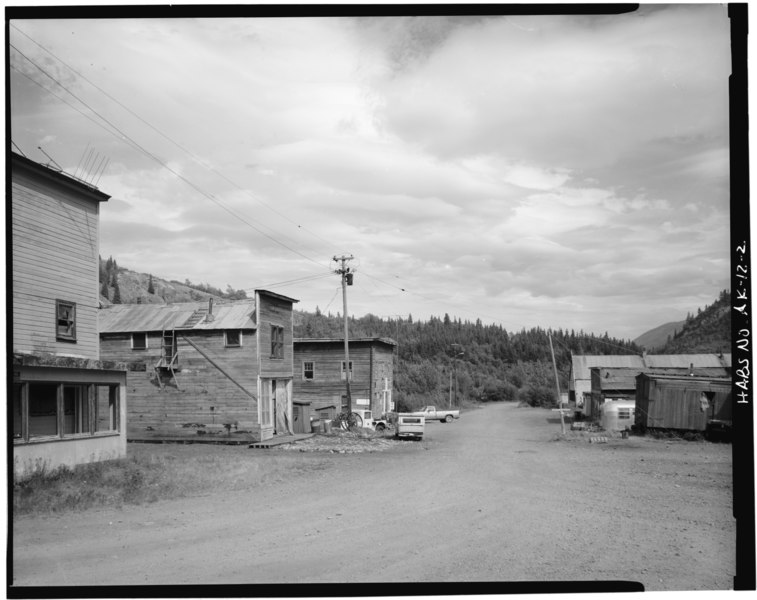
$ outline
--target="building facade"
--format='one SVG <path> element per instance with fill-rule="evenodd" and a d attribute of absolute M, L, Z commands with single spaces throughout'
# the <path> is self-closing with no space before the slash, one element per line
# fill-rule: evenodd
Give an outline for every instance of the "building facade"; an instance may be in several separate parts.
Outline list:
<path fill-rule="evenodd" d="M 101 360 L 97 328 L 99 261 L 99 206 L 110 198 L 91 185 L 14 153 L 11 157 L 11 222 L 12 352 L 9 358 L 9 380 L 13 429 L 13 450 L 14 474 L 24 476 L 37 470 L 124 457 L 126 453 L 126 373 L 124 364 Z"/>
<path fill-rule="evenodd" d="M 317 339 L 299 338 L 294 341 L 294 362 L 295 368 L 294 393 L 298 401 L 309 402 L 310 412 L 313 416 L 323 419 L 331 419 L 339 412 L 347 409 L 346 379 L 349 373 L 352 409 L 362 408 L 371 410 L 375 417 L 379 417 L 393 410 L 393 370 L 395 341 L 385 338 L 361 338 L 349 340 L 349 366 L 345 362 L 344 339 Z"/>
<path fill-rule="evenodd" d="M 292 393 L 293 365 L 292 334 L 293 330 L 292 307 L 297 300 L 263 290 L 256 290 L 254 299 L 224 302 L 112 305 L 99 311 L 102 356 L 128 363 L 129 415 L 129 439 L 173 438 L 207 432 L 219 427 L 248 436 L 251 441 L 261 441 L 292 433 L 293 412 Z"/>

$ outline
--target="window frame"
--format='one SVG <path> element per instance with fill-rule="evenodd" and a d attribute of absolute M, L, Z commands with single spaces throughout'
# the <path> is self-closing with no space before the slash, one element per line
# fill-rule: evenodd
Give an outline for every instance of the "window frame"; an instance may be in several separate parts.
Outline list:
<path fill-rule="evenodd" d="M 341 360 L 341 372 L 340 379 L 343 381 L 347 379 L 345 374 L 346 368 L 345 360 Z M 354 365 L 352 359 L 349 362 L 349 378 L 351 382 L 354 377 L 354 371 L 353 369 Z"/>
<path fill-rule="evenodd" d="M 242 347 L 243 343 L 243 334 L 241 329 L 237 330 L 224 330 L 224 347 L 231 348 L 237 348 Z M 236 333 L 238 337 L 236 343 L 229 343 L 229 333 Z"/>
<path fill-rule="evenodd" d="M 302 377 L 303 381 L 314 381 L 315 377 L 315 361 L 302 361 Z M 308 371 L 310 374 L 309 378 L 307 375 Z M 307 365 L 311 365 L 308 370 Z"/>
<path fill-rule="evenodd" d="M 138 351 L 145 350 L 149 349 L 149 345 L 147 332 L 135 332 L 131 334 L 131 349 L 134 351 Z M 144 346 L 139 346 L 135 345 L 135 336 L 142 336 L 144 339 Z"/>
<path fill-rule="evenodd" d="M 71 301 L 56 299 L 55 318 L 55 325 L 56 341 L 77 343 L 76 330 L 76 303 Z M 68 322 L 68 332 L 61 332 L 61 321 Z M 62 317 L 62 310 L 67 308 L 71 310 L 67 317 Z"/>
<path fill-rule="evenodd" d="M 261 381 L 261 387 L 259 399 L 260 411 L 260 427 L 273 427 L 273 415 L 272 392 L 271 380 L 266 379 Z"/>
<path fill-rule="evenodd" d="M 270 359 L 284 359 L 284 327 L 279 325 L 271 324 L 271 350 Z"/>
<path fill-rule="evenodd" d="M 120 435 L 122 426 L 120 413 L 121 407 L 120 383 L 106 382 L 46 381 L 32 380 L 19 382 L 14 385 L 13 409 L 14 419 L 13 440 L 15 444 L 71 440 L 116 435 Z M 54 415 L 55 425 L 55 433 L 33 433 L 31 418 L 32 401 L 30 394 L 30 386 L 48 386 L 54 389 Z M 100 429 L 100 406 L 98 402 L 98 391 L 101 387 L 108 391 L 108 429 Z M 16 427 L 16 414 L 17 410 L 20 427 Z M 73 395 L 68 391 L 73 389 Z"/>

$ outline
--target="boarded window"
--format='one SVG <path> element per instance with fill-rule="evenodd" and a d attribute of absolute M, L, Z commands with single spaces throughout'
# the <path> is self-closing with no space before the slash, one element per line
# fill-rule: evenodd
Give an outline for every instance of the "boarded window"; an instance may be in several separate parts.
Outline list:
<path fill-rule="evenodd" d="M 303 361 L 303 380 L 314 380 L 314 362 L 310 361 Z"/>
<path fill-rule="evenodd" d="M 230 330 L 225 332 L 225 347 L 240 347 L 242 344 L 242 335 L 240 330 Z"/>
<path fill-rule="evenodd" d="M 76 341 L 76 304 L 74 303 L 61 300 L 56 300 L 56 339 L 66 341 Z"/>
<path fill-rule="evenodd" d="M 284 330 L 282 326 L 271 325 L 271 358 L 282 359 L 284 358 Z"/>
<path fill-rule="evenodd" d="M 147 335 L 146 333 L 132 333 L 132 350 L 143 350 L 148 348 Z"/>

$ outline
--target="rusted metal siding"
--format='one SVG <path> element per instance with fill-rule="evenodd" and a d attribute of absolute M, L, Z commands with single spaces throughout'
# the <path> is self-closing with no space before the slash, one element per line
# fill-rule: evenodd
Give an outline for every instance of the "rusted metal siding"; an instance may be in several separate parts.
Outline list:
<path fill-rule="evenodd" d="M 13 315 L 13 349 L 18 352 L 63 354 L 91 359 L 98 359 L 97 309 L 98 287 L 99 202 L 108 199 L 106 195 L 62 184 L 54 177 L 48 177 L 24 163 L 17 163 L 14 156 L 11 191 Z M 56 299 L 76 303 L 76 342 L 60 341 L 56 339 Z"/>
<path fill-rule="evenodd" d="M 730 380 L 687 377 L 658 376 L 642 374 L 637 378 L 636 407 L 635 423 L 642 429 L 657 428 L 696 431 L 704 431 L 711 419 L 731 420 L 731 397 Z"/>

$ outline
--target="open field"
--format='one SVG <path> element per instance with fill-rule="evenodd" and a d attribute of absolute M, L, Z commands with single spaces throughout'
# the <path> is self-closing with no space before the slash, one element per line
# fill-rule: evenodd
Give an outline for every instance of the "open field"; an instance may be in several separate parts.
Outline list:
<path fill-rule="evenodd" d="M 13 521 L 13 585 L 218 584 L 421 582 L 588 582 L 621 580 L 641 583 L 646 590 L 725 590 L 733 587 L 735 538 L 731 491 L 731 445 L 645 438 L 610 438 L 604 443 L 589 443 L 587 436 L 560 437 L 559 417 L 547 410 L 499 404 L 467 412 L 453 424 L 430 423 L 424 441 L 389 444 L 377 452 L 343 453 L 314 448 L 319 436 L 285 450 L 252 450 L 242 447 L 187 445 L 132 445 L 128 450 L 143 459 L 171 463 L 187 482 L 181 498 L 43 516 L 20 516 Z"/>

